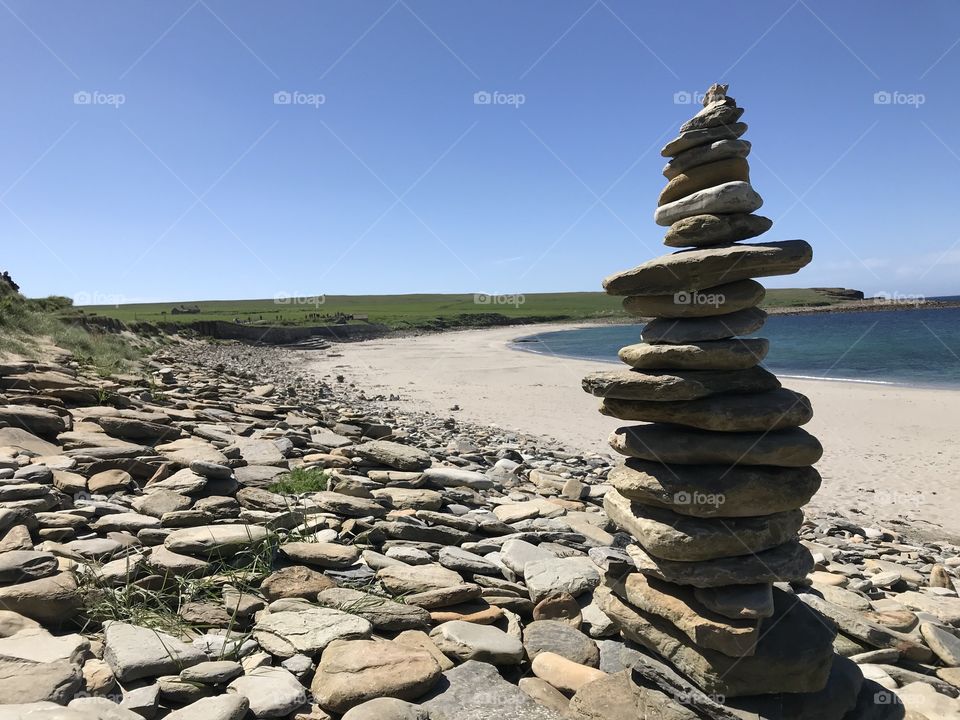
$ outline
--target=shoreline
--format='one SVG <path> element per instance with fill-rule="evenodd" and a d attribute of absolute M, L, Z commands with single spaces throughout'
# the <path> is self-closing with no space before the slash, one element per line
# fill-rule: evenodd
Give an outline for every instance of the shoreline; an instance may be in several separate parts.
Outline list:
<path fill-rule="evenodd" d="M 622 423 L 597 412 L 597 399 L 581 391 L 581 377 L 610 363 L 561 357 L 545 352 L 517 351 L 510 344 L 530 327 L 538 333 L 595 325 L 584 322 L 474 329 L 337 344 L 324 351 L 299 351 L 304 368 L 316 375 L 342 378 L 370 396 L 381 396 L 388 406 L 425 410 L 445 417 L 554 440 L 573 452 L 598 455 L 615 463 L 617 455 L 606 444 L 607 435 Z M 960 464 L 960 446 L 955 442 L 954 429 L 960 426 L 960 390 L 784 377 L 785 385 L 810 397 L 816 414 L 806 428 L 820 439 L 826 451 L 817 465 L 824 483 L 809 507 L 816 512 L 834 511 L 932 537 L 960 536 L 960 520 L 952 509 L 960 504 L 960 491 L 953 468 Z"/>

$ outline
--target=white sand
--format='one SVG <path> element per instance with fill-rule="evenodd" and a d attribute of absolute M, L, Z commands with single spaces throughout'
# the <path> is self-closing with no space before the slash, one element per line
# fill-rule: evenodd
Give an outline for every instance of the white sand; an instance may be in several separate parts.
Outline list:
<path fill-rule="evenodd" d="M 320 375 L 342 374 L 370 394 L 398 394 L 404 406 L 557 439 L 572 450 L 613 455 L 605 443 L 608 433 L 621 422 L 598 414 L 598 400 L 581 391 L 580 377 L 595 369 L 608 369 L 614 365 L 517 351 L 508 346 L 513 339 L 531 334 L 578 327 L 573 325 L 538 325 L 464 331 L 336 345 L 330 352 L 304 352 L 305 361 Z M 811 505 L 818 510 L 835 510 L 866 522 L 907 521 L 924 536 L 960 536 L 960 392 L 891 386 L 785 378 L 784 385 L 809 396 L 816 414 L 806 428 L 819 438 L 826 450 L 818 466 L 824 484 Z"/>

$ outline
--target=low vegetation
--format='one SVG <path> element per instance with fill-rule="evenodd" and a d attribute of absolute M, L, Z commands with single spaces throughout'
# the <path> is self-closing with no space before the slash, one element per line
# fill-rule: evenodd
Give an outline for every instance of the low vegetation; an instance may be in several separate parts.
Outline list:
<path fill-rule="evenodd" d="M 94 368 L 104 376 L 130 369 L 133 362 L 142 355 L 132 337 L 90 329 L 83 325 L 67 321 L 65 316 L 72 304 L 68 298 L 53 297 L 33 300 L 25 298 L 6 282 L 0 281 L 0 353 L 32 354 L 46 345 L 53 345 L 71 352 L 78 361 Z"/>
<path fill-rule="evenodd" d="M 384 325 L 393 330 L 440 329 L 448 327 L 476 327 L 527 321 L 622 321 L 630 317 L 622 310 L 621 299 L 598 292 L 570 292 L 566 293 L 537 293 L 517 295 L 431 294 L 393 295 L 317 296 L 297 298 L 140 304 L 112 306 L 87 306 L 74 310 L 85 315 L 115 318 L 127 323 L 181 324 L 203 321 L 222 321 L 253 325 L 317 326 L 360 323 Z M 769 289 L 762 307 L 773 308 L 840 305 L 846 302 L 815 289 Z"/>
<path fill-rule="evenodd" d="M 288 473 L 281 475 L 268 489 L 273 492 L 283 495 L 294 495 L 313 492 L 319 492 L 327 490 L 328 486 L 329 476 L 326 471 L 318 468 L 294 468 Z"/>

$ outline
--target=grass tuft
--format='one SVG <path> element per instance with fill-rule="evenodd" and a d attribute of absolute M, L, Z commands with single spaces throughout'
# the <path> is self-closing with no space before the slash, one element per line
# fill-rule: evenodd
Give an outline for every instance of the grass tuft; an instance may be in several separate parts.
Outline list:
<path fill-rule="evenodd" d="M 267 488 L 272 492 L 287 495 L 292 495 L 324 491 L 328 489 L 329 479 L 329 473 L 325 470 L 318 468 L 294 468 L 288 473 L 283 474 L 279 479 Z"/>

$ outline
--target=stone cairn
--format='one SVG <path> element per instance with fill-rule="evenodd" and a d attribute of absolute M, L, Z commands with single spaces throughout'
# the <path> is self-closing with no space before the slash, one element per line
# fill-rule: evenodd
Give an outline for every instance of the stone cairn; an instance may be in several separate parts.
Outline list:
<path fill-rule="evenodd" d="M 627 458 L 609 476 L 614 488 L 603 501 L 610 519 L 636 541 L 625 548 L 634 567 L 607 580 L 608 589 L 597 596 L 604 611 L 618 623 L 623 635 L 663 657 L 711 701 L 775 717 L 763 708 L 776 707 L 786 716 L 842 717 L 856 704 L 861 675 L 854 664 L 833 655 L 834 627 L 791 592 L 789 583 L 802 583 L 815 566 L 811 553 L 797 540 L 805 505 L 822 482 L 813 465 L 823 454 L 819 441 L 800 427 L 812 419 L 812 406 L 805 396 L 782 387 L 777 378 L 759 365 L 769 350 L 767 339 L 745 338 L 761 329 L 767 315 L 757 307 L 766 291 L 752 278 L 796 273 L 813 259 L 811 246 L 802 240 L 740 244 L 769 230 L 773 222 L 754 213 L 763 201 L 750 185 L 743 111 L 719 84 L 707 91 L 703 107 L 662 150 L 668 183 L 659 198 L 654 221 L 668 228 L 665 245 L 682 249 L 604 279 L 606 293 L 625 297 L 624 306 L 632 315 L 652 319 L 641 329 L 641 342 L 621 349 L 618 356 L 631 370 L 599 372 L 584 378 L 584 390 L 602 398 L 602 414 L 641 424 L 621 427 L 610 436 L 611 447 Z"/>

